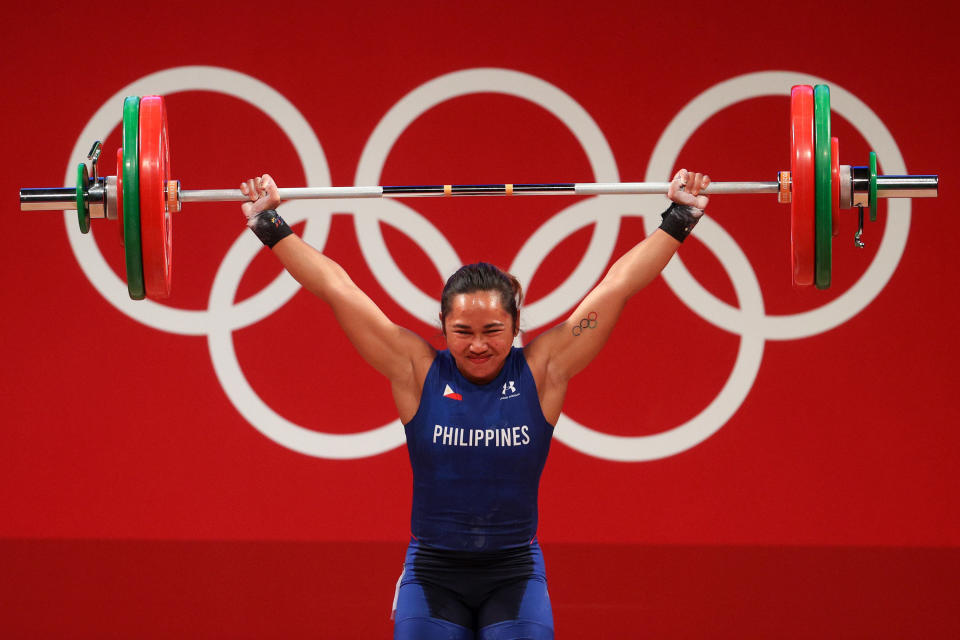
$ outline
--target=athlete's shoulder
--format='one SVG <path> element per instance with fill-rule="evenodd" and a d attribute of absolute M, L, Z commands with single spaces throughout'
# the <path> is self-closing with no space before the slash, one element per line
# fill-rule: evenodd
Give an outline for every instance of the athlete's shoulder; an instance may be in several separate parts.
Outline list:
<path fill-rule="evenodd" d="M 435 368 L 443 368 L 446 372 L 453 363 L 453 358 L 448 349 L 441 350 L 437 350 L 431 365 Z"/>
<path fill-rule="evenodd" d="M 422 369 L 424 379 L 431 375 L 436 375 L 437 370 L 442 367 L 448 355 L 447 350 L 433 350 L 429 357 L 423 357 L 418 367 Z"/>
<path fill-rule="evenodd" d="M 518 370 L 524 371 L 528 371 L 536 377 L 536 370 L 538 363 L 535 352 L 532 355 L 529 349 L 529 345 L 522 347 L 514 347 L 514 358 Z"/>

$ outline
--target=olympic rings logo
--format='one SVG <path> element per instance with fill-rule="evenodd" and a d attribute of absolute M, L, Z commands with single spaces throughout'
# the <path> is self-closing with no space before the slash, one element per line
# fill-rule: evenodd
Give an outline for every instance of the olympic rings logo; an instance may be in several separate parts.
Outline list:
<path fill-rule="evenodd" d="M 587 317 L 580 320 L 579 323 L 572 328 L 572 333 L 575 337 L 581 335 L 584 329 L 593 329 L 597 327 L 598 320 L 598 316 L 597 312 L 590 312 Z"/>
<path fill-rule="evenodd" d="M 730 275 L 739 308 L 721 301 L 700 285 L 676 256 L 662 273 L 666 282 L 679 299 L 703 319 L 741 338 L 733 369 L 717 397 L 693 419 L 652 435 L 620 436 L 604 433 L 561 415 L 554 437 L 583 453 L 608 460 L 643 461 L 664 458 L 692 448 L 719 430 L 742 405 L 757 376 L 766 340 L 794 340 L 814 335 L 841 325 L 869 305 L 889 281 L 903 253 L 910 225 L 910 199 L 891 199 L 886 226 L 875 257 L 861 278 L 845 293 L 817 309 L 790 315 L 766 315 L 762 293 L 752 267 L 735 240 L 712 218 L 702 219 L 696 233 Z M 251 298 L 233 304 L 241 278 L 261 246 L 243 232 L 228 251 L 215 275 L 206 311 L 179 310 L 147 300 L 134 303 L 128 297 L 126 287 L 107 264 L 94 241 L 78 232 L 74 214 L 64 215 L 70 245 L 84 273 L 101 295 L 121 312 L 150 327 L 175 334 L 206 335 L 214 370 L 225 392 L 242 416 L 265 436 L 297 452 L 322 458 L 347 459 L 378 455 L 405 443 L 400 420 L 353 434 L 329 434 L 308 429 L 284 419 L 261 400 L 242 373 L 232 342 L 232 332 L 261 321 L 294 297 L 300 286 L 285 272 Z M 535 76 L 505 69 L 477 68 L 446 74 L 421 85 L 396 103 L 377 125 L 363 150 L 355 176 L 356 185 L 378 184 L 384 163 L 398 137 L 417 117 L 446 100 L 475 93 L 501 93 L 528 100 L 554 115 L 569 128 L 584 149 L 597 182 L 619 182 L 618 168 L 606 139 L 589 114 L 565 92 Z M 648 230 L 657 227 L 661 196 L 630 196 L 588 197 L 566 208 L 541 225 L 526 241 L 508 269 L 523 282 L 530 282 L 536 269 L 557 244 L 582 227 L 596 225 L 586 253 L 577 267 L 555 290 L 524 309 L 528 327 L 537 328 L 559 316 L 598 280 L 614 249 L 622 216 L 640 216 Z M 115 106 L 124 96 L 199 90 L 219 92 L 251 103 L 275 121 L 291 141 L 301 161 L 308 185 L 330 186 L 330 176 L 325 154 L 309 123 L 286 98 L 260 80 L 219 67 L 176 67 L 149 75 L 126 86 L 102 105 L 80 134 L 70 158 L 83 158 L 91 139 L 103 139 L 119 122 Z M 430 326 L 440 304 L 409 281 L 390 255 L 380 231 L 380 220 L 398 229 L 424 248 L 440 274 L 450 274 L 462 264 L 454 249 L 438 229 L 408 205 L 391 199 L 353 200 L 355 228 L 362 255 L 385 291 L 405 310 Z M 712 115 L 740 101 L 781 93 L 784 86 L 825 83 L 821 78 L 795 72 L 769 71 L 745 74 L 720 83 L 701 93 L 677 113 L 660 137 L 651 155 L 645 180 L 656 181 L 669 173 L 689 135 Z M 884 160 L 885 168 L 891 174 L 908 174 L 900 150 L 882 121 L 858 97 L 830 82 L 832 110 L 845 116 Z M 303 238 L 318 249 L 325 246 L 333 208 L 326 200 L 285 202 L 282 214 L 291 224 L 306 220 Z M 65 186 L 75 177 L 75 161 L 66 167 Z"/>

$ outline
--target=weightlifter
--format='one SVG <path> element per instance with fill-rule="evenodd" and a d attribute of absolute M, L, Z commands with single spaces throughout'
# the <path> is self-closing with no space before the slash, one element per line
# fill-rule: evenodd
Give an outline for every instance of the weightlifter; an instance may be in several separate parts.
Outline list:
<path fill-rule="evenodd" d="M 392 322 L 339 265 L 301 240 L 275 211 L 280 202 L 277 185 L 267 174 L 240 185 L 249 200 L 240 205 L 250 228 L 301 285 L 330 305 L 341 327 L 364 360 L 390 381 L 394 401 L 404 427 L 414 480 L 410 541 L 394 601 L 395 640 L 553 639 L 553 622 L 543 558 L 537 539 L 539 481 L 569 381 L 600 352 L 628 300 L 658 276 L 703 214 L 709 198 L 699 193 L 711 182 L 707 175 L 680 170 L 671 181 L 667 195 L 672 202 L 663 215 L 660 228 L 620 257 L 565 321 L 548 330 L 522 348 L 511 346 L 518 331 L 523 288 L 514 277 L 485 262 L 462 267 L 448 279 L 442 292 L 439 318 L 447 349 L 438 351 L 415 333 Z"/>

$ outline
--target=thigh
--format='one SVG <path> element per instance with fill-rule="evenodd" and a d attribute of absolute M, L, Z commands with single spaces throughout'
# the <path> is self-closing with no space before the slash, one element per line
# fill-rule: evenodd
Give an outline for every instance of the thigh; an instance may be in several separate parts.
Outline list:
<path fill-rule="evenodd" d="M 470 630 L 443 620 L 431 618 L 408 618 L 395 621 L 393 640 L 474 640 L 475 634 Z"/>
<path fill-rule="evenodd" d="M 416 583 L 401 583 L 398 590 L 394 615 L 394 640 L 474 640 L 475 635 L 472 629 L 453 621 L 464 622 L 472 619 L 470 612 L 450 594 L 445 594 L 442 589 L 428 588 Z"/>
<path fill-rule="evenodd" d="M 553 640 L 553 617 L 546 582 L 542 576 L 533 576 L 528 579 L 512 583 L 499 589 L 485 602 L 478 615 L 478 625 L 480 629 L 478 636 L 479 640 Z"/>

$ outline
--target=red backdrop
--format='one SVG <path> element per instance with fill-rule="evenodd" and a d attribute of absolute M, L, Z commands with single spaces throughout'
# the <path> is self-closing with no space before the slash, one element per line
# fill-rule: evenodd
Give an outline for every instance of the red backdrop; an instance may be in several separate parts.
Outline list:
<path fill-rule="evenodd" d="M 960 513 L 957 494 L 960 411 L 955 396 L 957 289 L 952 216 L 957 72 L 949 30 L 959 16 L 953 6 L 932 17 L 884 1 L 866 8 L 828 3 L 792 8 L 757 3 L 730 9 L 611 3 L 607 6 L 419 3 L 342 5 L 233 3 L 228 9 L 110 4 L 74 11 L 35 3 L 15 9 L 5 48 L 5 192 L 3 442 L 0 452 L 0 559 L 12 571 L 3 583 L 0 631 L 29 636 L 383 636 L 408 524 L 411 476 L 387 385 L 357 357 L 322 303 L 275 280 L 280 269 L 247 230 L 235 204 L 188 204 L 174 219 L 174 294 L 162 304 L 124 302 L 117 223 L 98 220 L 83 238 L 60 213 L 21 214 L 12 196 L 18 187 L 62 185 L 97 136 L 106 141 L 102 174 L 113 174 L 123 94 L 163 93 L 167 98 L 173 173 L 187 189 L 230 187 L 265 170 L 283 185 L 665 180 L 679 165 L 706 171 L 716 180 L 770 180 L 789 165 L 789 86 L 819 80 L 830 84 L 842 164 L 862 165 L 876 148 L 882 172 L 940 173 L 940 198 L 882 203 L 863 250 L 853 249 L 856 214 L 845 211 L 834 245 L 833 288 L 801 291 L 790 286 L 789 208 L 770 196 L 717 196 L 674 269 L 632 300 L 605 352 L 573 382 L 541 486 L 541 529 L 560 637 L 709 636 L 949 636 L 958 632 Z M 642 216 L 663 209 L 660 197 L 590 199 L 560 198 L 313 202 L 290 207 L 288 217 L 312 216 L 299 226 L 396 320 L 441 346 L 433 305 L 449 264 L 485 259 L 528 276 L 527 340 L 566 312 L 613 259 L 646 234 Z M 320 441 L 314 434 L 346 435 L 383 427 L 366 441 Z M 591 446 L 578 425 L 619 439 Z"/>

